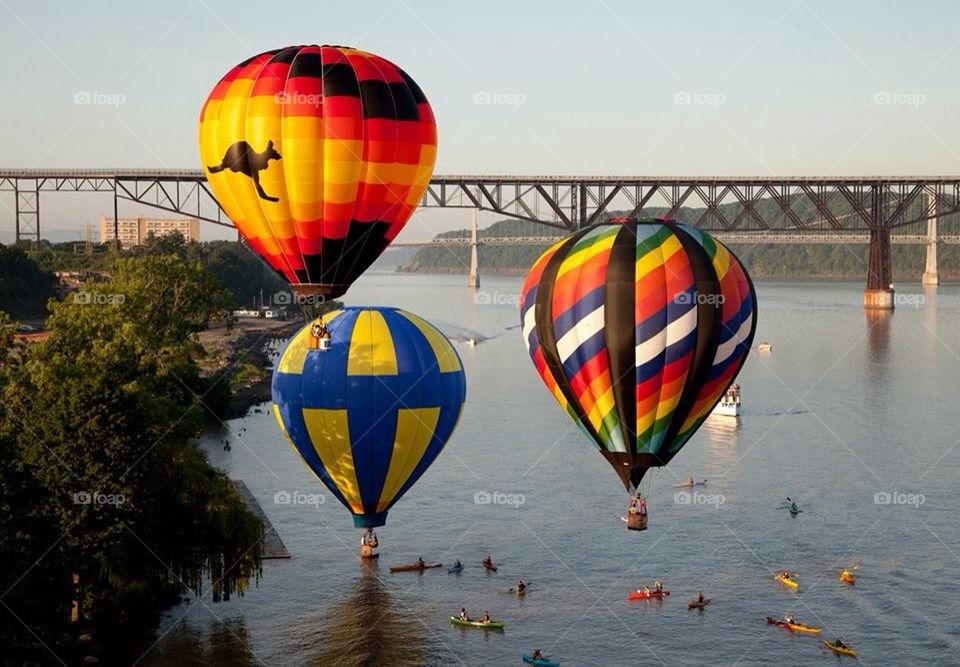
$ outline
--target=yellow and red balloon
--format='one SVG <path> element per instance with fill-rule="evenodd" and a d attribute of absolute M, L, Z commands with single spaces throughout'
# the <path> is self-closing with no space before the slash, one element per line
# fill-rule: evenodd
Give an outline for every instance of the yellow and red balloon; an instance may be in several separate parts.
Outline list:
<path fill-rule="evenodd" d="M 213 89 L 201 111 L 199 127 L 200 156 L 214 197 L 252 247 L 300 293 L 339 297 L 378 257 L 408 221 L 429 183 L 436 157 L 436 125 L 430 104 L 415 81 L 396 65 L 379 56 L 346 46 L 291 46 L 257 55 L 232 68 Z"/>

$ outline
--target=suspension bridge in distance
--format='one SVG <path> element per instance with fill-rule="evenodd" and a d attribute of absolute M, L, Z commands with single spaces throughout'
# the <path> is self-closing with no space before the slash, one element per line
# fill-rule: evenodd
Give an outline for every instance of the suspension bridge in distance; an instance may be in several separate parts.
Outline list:
<path fill-rule="evenodd" d="M 869 256 L 864 305 L 868 308 L 893 308 L 891 244 L 910 243 L 926 245 L 925 285 L 938 283 L 937 246 L 960 243 L 960 176 L 751 177 L 434 175 L 420 202 L 423 208 L 464 208 L 531 222 L 553 229 L 554 236 L 528 236 L 497 239 L 477 237 L 475 216 L 470 236 L 415 243 L 399 241 L 394 245 L 471 245 L 471 283 L 478 281 L 477 247 L 484 245 L 530 245 L 557 241 L 557 236 L 601 221 L 613 214 L 673 218 L 709 232 L 726 243 L 791 243 L 868 244 Z M 121 202 L 130 202 L 224 226 L 232 226 L 216 202 L 201 170 L 156 169 L 0 169 L 0 193 L 12 193 L 15 237 L 18 242 L 39 242 L 41 235 L 41 196 L 47 193 L 102 192 L 112 197 L 115 226 Z"/>

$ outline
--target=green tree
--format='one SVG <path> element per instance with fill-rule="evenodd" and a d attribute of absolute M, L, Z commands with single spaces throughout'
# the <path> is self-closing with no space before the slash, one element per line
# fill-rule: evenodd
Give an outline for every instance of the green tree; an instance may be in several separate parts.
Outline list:
<path fill-rule="evenodd" d="M 198 594 L 202 582 L 209 577 L 214 601 L 243 591 L 259 570 L 261 522 L 247 511 L 231 482 L 208 464 L 189 439 L 201 433 L 209 421 L 211 396 L 226 396 L 226 383 L 202 377 L 197 360 L 203 352 L 194 335 L 230 307 L 231 297 L 201 266 L 167 254 L 118 259 L 113 277 L 104 283 L 86 283 L 80 292 L 53 306 L 48 322 L 49 338 L 31 348 L 13 370 L 4 388 L 4 429 L 27 473 L 36 484 L 62 538 L 51 557 L 59 562 L 61 583 L 79 576 L 81 618 L 101 635 L 137 636 L 155 623 L 157 612 L 188 588 Z"/>

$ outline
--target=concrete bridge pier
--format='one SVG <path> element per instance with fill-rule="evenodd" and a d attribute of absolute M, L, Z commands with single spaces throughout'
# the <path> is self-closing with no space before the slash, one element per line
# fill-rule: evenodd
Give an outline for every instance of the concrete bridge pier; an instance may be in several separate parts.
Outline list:
<path fill-rule="evenodd" d="M 478 288 L 480 284 L 478 261 L 477 228 L 477 208 L 471 209 L 471 235 L 470 254 L 471 258 L 470 265 L 470 271 L 467 284 L 469 288 Z"/>
<path fill-rule="evenodd" d="M 937 206 L 935 197 L 929 192 L 926 193 L 928 215 L 930 216 L 927 223 L 926 263 L 924 272 L 921 281 L 923 285 L 938 285 L 939 281 L 937 255 L 938 245 L 939 240 L 938 236 L 937 221 Z"/>

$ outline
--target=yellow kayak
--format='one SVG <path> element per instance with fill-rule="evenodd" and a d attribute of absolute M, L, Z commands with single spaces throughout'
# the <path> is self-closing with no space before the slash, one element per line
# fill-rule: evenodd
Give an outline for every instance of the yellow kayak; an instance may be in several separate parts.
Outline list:
<path fill-rule="evenodd" d="M 777 574 L 774 578 L 781 583 L 786 586 L 792 589 L 796 589 L 799 587 L 799 583 L 795 580 L 782 574 Z"/>
<path fill-rule="evenodd" d="M 827 640 L 823 640 L 822 642 L 824 646 L 836 653 L 856 658 L 858 657 L 857 651 L 853 648 L 848 646 L 841 647 Z"/>
<path fill-rule="evenodd" d="M 812 634 L 821 634 L 821 628 L 813 626 L 807 626 L 804 624 L 795 622 L 789 623 L 783 620 L 767 617 L 767 623 L 773 625 L 787 629 L 793 632 L 807 633 Z"/>

